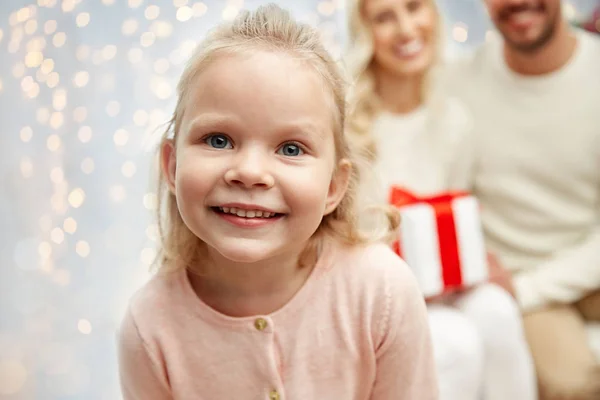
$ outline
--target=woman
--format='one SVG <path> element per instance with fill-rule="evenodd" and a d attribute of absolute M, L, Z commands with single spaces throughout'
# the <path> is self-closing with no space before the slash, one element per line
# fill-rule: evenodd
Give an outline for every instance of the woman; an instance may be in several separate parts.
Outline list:
<path fill-rule="evenodd" d="M 393 185 L 402 186 L 419 195 L 430 195 L 449 190 L 468 189 L 472 155 L 468 114 L 457 101 L 440 92 L 436 79 L 441 61 L 441 25 L 440 16 L 433 0 L 352 0 L 349 5 L 350 29 L 350 49 L 347 60 L 355 79 L 355 87 L 351 99 L 353 110 L 349 118 L 348 130 L 354 142 L 374 164 L 380 187 L 386 189 Z M 536 398 L 535 373 L 522 328 L 519 310 L 511 295 L 495 284 L 483 284 L 475 288 L 428 302 L 429 320 L 433 339 L 442 400 L 532 400 Z"/>

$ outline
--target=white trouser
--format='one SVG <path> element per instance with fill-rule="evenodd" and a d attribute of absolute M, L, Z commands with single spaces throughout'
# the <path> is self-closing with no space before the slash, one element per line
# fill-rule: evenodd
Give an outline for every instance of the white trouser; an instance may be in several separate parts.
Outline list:
<path fill-rule="evenodd" d="M 521 315 L 516 303 L 507 292 L 495 285 L 485 284 L 458 296 L 449 303 L 433 303 L 428 306 L 429 321 L 431 329 L 440 387 L 440 400 L 537 400 L 537 387 L 533 363 L 523 331 Z"/>

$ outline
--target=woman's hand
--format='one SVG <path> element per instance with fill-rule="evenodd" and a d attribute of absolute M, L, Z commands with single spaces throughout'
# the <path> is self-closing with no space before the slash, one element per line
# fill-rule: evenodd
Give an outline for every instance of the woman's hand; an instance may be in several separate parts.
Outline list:
<path fill-rule="evenodd" d="M 503 267 L 501 266 L 496 257 L 492 254 L 488 252 L 489 278 L 489 282 L 497 285 L 501 287 L 507 291 L 510 295 L 516 298 L 515 290 L 513 285 L 512 274 Z"/>

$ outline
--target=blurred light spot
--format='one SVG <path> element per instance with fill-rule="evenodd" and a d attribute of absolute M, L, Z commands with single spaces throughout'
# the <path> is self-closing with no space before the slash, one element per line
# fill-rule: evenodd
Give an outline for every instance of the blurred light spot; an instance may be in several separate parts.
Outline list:
<path fill-rule="evenodd" d="M 156 21 L 151 24 L 150 29 L 149 27 L 150 32 L 154 33 L 157 37 L 162 38 L 163 38 L 167 37 L 171 35 L 173 31 L 173 27 L 171 23 L 166 21 Z"/>
<path fill-rule="evenodd" d="M 75 122 L 82 123 L 87 117 L 87 110 L 85 107 L 81 106 L 75 109 L 73 113 L 73 118 Z"/>
<path fill-rule="evenodd" d="M 79 140 L 83 143 L 86 143 L 90 141 L 92 137 L 92 129 L 88 126 L 82 126 L 78 131 L 78 136 Z"/>
<path fill-rule="evenodd" d="M 64 180 L 64 172 L 62 168 L 60 167 L 55 167 L 51 170 L 50 174 L 50 178 L 52 182 L 57 184 L 63 182 Z"/>
<path fill-rule="evenodd" d="M 54 20 L 49 20 L 45 22 L 44 27 L 44 32 L 46 35 L 50 35 L 54 33 L 56 31 L 57 27 L 57 22 Z"/>
<path fill-rule="evenodd" d="M 50 125 L 53 129 L 57 129 L 61 127 L 62 126 L 64 121 L 64 117 L 62 113 L 60 112 L 53 112 L 50 118 Z"/>
<path fill-rule="evenodd" d="M 86 86 L 89 81 L 89 73 L 86 71 L 80 71 L 75 74 L 73 81 L 76 87 L 82 87 Z"/>
<path fill-rule="evenodd" d="M 46 45 L 46 41 L 44 37 L 39 36 L 39 37 L 32 38 L 27 44 L 27 51 L 30 52 L 42 51 L 45 47 Z"/>
<path fill-rule="evenodd" d="M 330 16 L 334 13 L 336 8 L 336 4 L 332 1 L 320 1 L 317 7 L 317 11 L 322 15 L 326 16 Z"/>
<path fill-rule="evenodd" d="M 156 256 L 156 250 L 152 248 L 145 248 L 141 251 L 140 255 L 140 259 L 143 264 L 147 265 L 151 265 L 154 260 Z"/>
<path fill-rule="evenodd" d="M 21 81 L 21 86 L 22 90 L 26 92 L 30 90 L 33 86 L 34 82 L 33 78 L 30 76 L 25 76 Z"/>
<path fill-rule="evenodd" d="M 463 23 L 459 23 L 455 24 L 452 30 L 452 36 L 455 41 L 462 43 L 466 42 L 468 38 L 468 26 Z"/>
<path fill-rule="evenodd" d="M 33 135 L 33 131 L 31 127 L 29 126 L 24 126 L 20 131 L 20 139 L 24 142 L 29 142 L 31 139 Z"/>
<path fill-rule="evenodd" d="M 183 22 L 187 21 L 192 17 L 194 13 L 192 9 L 188 6 L 184 6 L 179 8 L 178 9 L 176 13 L 176 19 L 179 21 Z M 236 13 L 237 15 L 237 11 L 236 9 Z"/>
<path fill-rule="evenodd" d="M 159 233 L 158 225 L 156 224 L 152 224 L 148 225 L 145 231 L 146 235 L 150 240 L 155 241 L 158 239 Z"/>
<path fill-rule="evenodd" d="M 58 48 L 62 47 L 65 44 L 66 40 L 66 34 L 63 32 L 58 32 L 53 36 L 53 40 L 52 41 L 54 46 Z"/>
<path fill-rule="evenodd" d="M 567 2 L 562 2 L 563 10 L 565 16 L 567 20 L 571 21 L 575 19 L 577 15 L 577 11 L 575 7 L 571 3 Z"/>
<path fill-rule="evenodd" d="M 53 105 L 54 109 L 58 111 L 62 111 L 65 107 L 67 102 L 67 98 L 66 91 L 63 89 L 58 89 L 54 92 L 53 97 Z"/>
<path fill-rule="evenodd" d="M 85 12 L 78 14 L 76 18 L 76 23 L 78 27 L 84 27 L 88 25 L 90 21 L 90 14 Z"/>
<path fill-rule="evenodd" d="M 177 8 L 182 7 L 188 4 L 188 0 L 173 0 L 173 6 Z"/>
<path fill-rule="evenodd" d="M 129 50 L 128 54 L 128 58 L 130 62 L 130 63 L 135 64 L 141 62 L 143 57 L 143 52 L 141 49 L 137 48 L 133 48 Z"/>
<path fill-rule="evenodd" d="M 26 54 L 25 59 L 25 64 L 28 68 L 32 68 L 40 66 L 43 60 L 43 55 L 42 53 L 38 51 L 33 51 L 35 52 L 30 52 Z"/>
<path fill-rule="evenodd" d="M 152 32 L 146 32 L 141 35 L 140 40 L 140 44 L 144 47 L 148 47 L 155 43 L 156 35 Z"/>
<path fill-rule="evenodd" d="M 106 112 L 110 117 L 114 117 L 119 114 L 120 110 L 120 103 L 117 101 L 111 101 L 107 104 L 106 108 Z"/>
<path fill-rule="evenodd" d="M 2 360 L 0 363 L 0 394 L 5 395 L 14 395 L 20 392 L 27 380 L 28 373 L 24 366 L 19 361 L 13 360 Z"/>
<path fill-rule="evenodd" d="M 38 26 L 37 21 L 35 20 L 30 20 L 26 22 L 24 28 L 26 34 L 31 35 L 37 30 Z"/>
<path fill-rule="evenodd" d="M 172 88 L 170 83 L 166 80 L 159 77 L 154 77 L 150 83 L 151 88 L 155 95 L 160 99 L 168 99 L 172 94 Z"/>
<path fill-rule="evenodd" d="M 59 149 L 61 144 L 61 141 L 59 136 L 55 134 L 51 134 L 47 139 L 47 148 L 52 152 L 53 152 Z"/>
<path fill-rule="evenodd" d="M 121 185 L 115 185 L 110 188 L 110 192 L 109 193 L 112 200 L 116 202 L 120 202 L 124 199 L 126 195 L 125 192 L 125 188 Z"/>
<path fill-rule="evenodd" d="M 74 208 L 79 208 L 83 203 L 85 199 L 85 193 L 81 188 L 77 188 L 70 192 L 68 199 L 69 204 Z"/>
<path fill-rule="evenodd" d="M 117 47 L 114 45 L 107 45 L 103 48 L 102 52 L 102 55 L 105 60 L 109 60 L 113 59 L 116 56 L 117 52 Z"/>
<path fill-rule="evenodd" d="M 53 88 L 57 86 L 60 80 L 59 78 L 59 74 L 57 72 L 53 72 L 49 74 L 47 80 L 46 78 L 46 83 L 49 88 Z"/>
<path fill-rule="evenodd" d="M 86 174 L 91 174 L 94 170 L 95 167 L 93 159 L 92 159 L 88 157 L 83 160 L 81 164 L 81 170 Z"/>
<path fill-rule="evenodd" d="M 128 178 L 132 177 L 136 172 L 136 168 L 135 164 L 131 161 L 126 161 L 122 166 L 121 171 L 123 175 L 124 176 Z"/>
<path fill-rule="evenodd" d="M 134 113 L 133 118 L 134 124 L 141 127 L 146 125 L 148 122 L 149 117 L 147 112 L 144 110 L 138 110 Z"/>
<path fill-rule="evenodd" d="M 191 56 L 196 48 L 197 44 L 194 40 L 186 40 L 181 43 L 179 49 L 181 53 L 182 56 L 187 59 L 187 58 Z"/>
<path fill-rule="evenodd" d="M 46 259 L 50 257 L 52 253 L 52 248 L 49 242 L 44 241 L 39 244 L 38 248 L 38 252 L 41 258 Z"/>
<path fill-rule="evenodd" d="M 31 16 L 31 11 L 29 8 L 23 7 L 25 8 L 22 8 L 17 11 L 17 19 L 19 22 L 23 22 L 30 18 Z"/>
<path fill-rule="evenodd" d="M 194 17 L 200 17 L 204 15 L 207 11 L 208 8 L 207 7 L 203 2 L 196 2 L 192 7 Z"/>
<path fill-rule="evenodd" d="M 160 14 L 160 8 L 155 5 L 151 5 L 146 8 L 144 14 L 147 20 L 153 20 L 157 18 Z"/>
<path fill-rule="evenodd" d="M 23 157 L 20 163 L 20 167 L 21 173 L 24 178 L 30 178 L 33 174 L 33 164 L 29 158 L 27 157 Z"/>
<path fill-rule="evenodd" d="M 115 0 L 102 0 L 102 3 L 105 5 L 110 5 L 114 4 Z"/>
<path fill-rule="evenodd" d="M 137 31 L 138 27 L 138 22 L 134 19 L 128 19 L 123 22 L 121 28 L 122 35 L 129 36 L 133 34 Z"/>
<path fill-rule="evenodd" d="M 65 13 L 73 11 L 75 7 L 75 2 L 72 0 L 63 0 L 62 5 L 62 9 Z"/>
<path fill-rule="evenodd" d="M 149 210 L 155 210 L 157 207 L 157 195 L 154 193 L 146 193 L 143 198 L 143 203 L 145 208 Z"/>
<path fill-rule="evenodd" d="M 50 111 L 46 108 L 39 108 L 36 112 L 36 119 L 38 123 L 42 125 L 46 124 L 50 116 Z"/>
<path fill-rule="evenodd" d="M 143 0 L 128 0 L 128 4 L 130 8 L 138 8 L 143 2 Z"/>
<path fill-rule="evenodd" d="M 73 218 L 69 217 L 64 220 L 63 227 L 64 231 L 70 234 L 74 234 L 76 232 L 77 228 L 77 223 Z"/>
<path fill-rule="evenodd" d="M 12 69 L 12 73 L 15 78 L 19 78 L 23 76 L 25 72 L 25 66 L 24 64 L 19 62 L 14 65 Z"/>
<path fill-rule="evenodd" d="M 223 11 L 222 14 L 222 19 L 228 21 L 230 21 L 234 19 L 237 15 L 239 11 L 238 8 L 231 6 L 226 6 Z"/>
<path fill-rule="evenodd" d="M 81 240 L 77 242 L 76 247 L 76 252 L 80 257 L 85 258 L 89 256 L 90 252 L 90 247 L 88 243 L 88 242 Z"/>
<path fill-rule="evenodd" d="M 83 334 L 87 335 L 91 333 L 92 329 L 91 323 L 88 320 L 84 319 L 80 319 L 78 322 L 78 330 Z"/>
<path fill-rule="evenodd" d="M 67 208 L 67 204 L 65 202 L 64 195 L 63 197 L 60 193 L 56 193 L 51 197 L 50 202 L 53 210 L 57 213 L 61 213 L 65 212 Z"/>
<path fill-rule="evenodd" d="M 3 88 L 3 83 L 1 79 L 0 80 L 0 92 L 2 92 Z"/>
<path fill-rule="evenodd" d="M 67 286 L 69 285 L 71 280 L 71 276 L 69 271 L 65 269 L 58 269 L 56 270 L 55 270 L 52 277 L 54 282 L 60 286 Z"/>
<path fill-rule="evenodd" d="M 42 61 L 40 69 L 44 74 L 48 75 L 53 71 L 54 67 L 54 63 L 53 59 L 49 58 L 48 58 Z"/>
<path fill-rule="evenodd" d="M 26 93 L 27 97 L 32 98 L 33 98 L 37 97 L 40 91 L 39 84 L 35 82 L 34 82 L 31 87 Z"/>
<path fill-rule="evenodd" d="M 61 244 L 64 240 L 64 232 L 59 228 L 54 228 L 51 232 L 50 237 L 53 242 L 57 244 Z"/>
<path fill-rule="evenodd" d="M 114 143 L 118 146 L 123 146 L 127 144 L 129 137 L 129 135 L 127 131 L 123 129 L 118 129 L 115 133 L 113 137 Z"/>

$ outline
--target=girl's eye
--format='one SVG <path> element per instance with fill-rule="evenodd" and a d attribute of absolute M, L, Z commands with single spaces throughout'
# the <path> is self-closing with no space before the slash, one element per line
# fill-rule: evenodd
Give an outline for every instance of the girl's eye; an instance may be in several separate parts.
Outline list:
<path fill-rule="evenodd" d="M 230 141 L 225 135 L 219 134 L 214 134 L 216 135 L 211 135 L 206 138 L 205 142 L 212 147 L 217 149 L 221 149 L 232 148 Z"/>
<path fill-rule="evenodd" d="M 287 156 L 293 157 L 301 155 L 304 153 L 302 149 L 297 145 L 293 143 L 287 143 L 280 147 L 280 148 L 277 153 Z"/>

